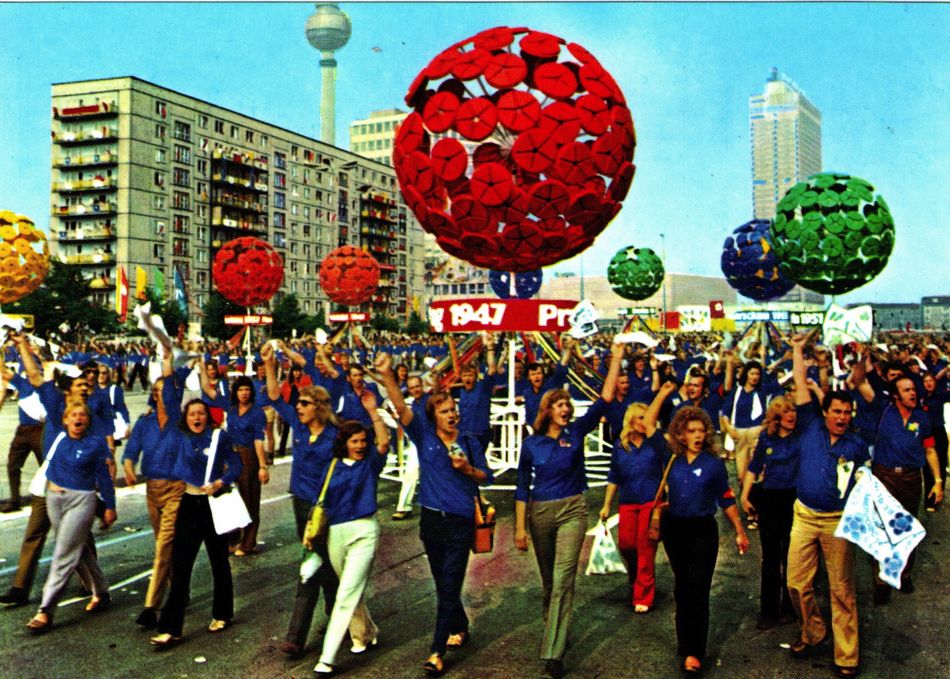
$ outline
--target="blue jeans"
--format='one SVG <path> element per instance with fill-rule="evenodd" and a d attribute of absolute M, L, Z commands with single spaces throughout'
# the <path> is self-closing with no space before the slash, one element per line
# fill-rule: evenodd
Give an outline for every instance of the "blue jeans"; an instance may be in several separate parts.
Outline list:
<path fill-rule="evenodd" d="M 474 538 L 474 519 L 438 511 L 422 507 L 420 519 L 420 537 L 424 545 L 435 584 L 438 602 L 436 624 L 430 652 L 445 655 L 448 636 L 468 631 L 468 620 L 461 599 L 461 593 L 470 552 Z"/>

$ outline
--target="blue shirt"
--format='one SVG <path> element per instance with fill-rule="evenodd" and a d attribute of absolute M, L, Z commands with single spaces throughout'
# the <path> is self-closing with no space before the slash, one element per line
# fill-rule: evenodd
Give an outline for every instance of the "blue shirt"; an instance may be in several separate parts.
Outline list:
<path fill-rule="evenodd" d="M 197 487 L 204 485 L 210 445 L 213 430 L 209 427 L 203 432 L 197 435 L 191 432 L 183 432 L 179 428 L 169 432 L 168 436 L 163 439 L 162 446 L 163 450 L 161 454 L 175 456 L 173 472 L 174 479 L 180 480 Z M 239 456 L 234 451 L 227 433 L 222 431 L 219 439 L 210 477 L 210 482 L 221 479 L 224 484 L 231 484 L 240 476 L 243 466 Z"/>
<path fill-rule="evenodd" d="M 704 450 L 690 464 L 685 455 L 677 456 L 673 463 L 667 480 L 669 491 L 669 512 L 672 517 L 683 518 L 711 516 L 715 514 L 717 506 L 724 509 L 736 504 L 735 495 L 729 484 L 728 474 L 723 460 Z M 665 462 L 670 454 L 667 449 Z"/>
<path fill-rule="evenodd" d="M 360 461 L 338 460 L 331 477 L 324 503 L 329 515 L 330 526 L 374 515 L 377 510 L 377 485 L 379 476 L 385 465 L 387 455 L 380 455 L 374 447 L 367 447 L 364 457 Z"/>
<path fill-rule="evenodd" d="M 111 453 L 104 438 L 91 433 L 78 440 L 65 435 L 56 448 L 47 468 L 47 478 L 56 485 L 70 490 L 91 491 L 98 489 L 107 508 L 114 510 L 116 506 L 113 482 L 109 473 L 106 461 L 111 458 Z"/>
<path fill-rule="evenodd" d="M 498 382 L 498 375 L 491 375 L 478 380 L 470 391 L 463 387 L 456 391 L 456 396 L 460 415 L 459 424 L 459 431 L 479 436 L 488 430 L 490 425 L 490 410 L 492 394 Z"/>
<path fill-rule="evenodd" d="M 698 407 L 702 409 L 709 416 L 715 431 L 719 431 L 721 427 L 719 420 L 719 415 L 722 404 L 722 399 L 717 393 L 711 392 L 702 398 L 698 406 L 689 399 L 681 399 L 678 393 L 674 392 L 670 417 L 671 419 L 678 411 L 687 406 Z"/>
<path fill-rule="evenodd" d="M 630 393 L 636 401 L 648 403 L 652 401 L 654 393 L 652 390 L 652 370 L 648 364 L 644 369 L 642 376 L 638 376 L 635 370 L 631 369 L 628 373 L 630 384 Z"/>
<path fill-rule="evenodd" d="M 762 487 L 766 489 L 790 489 L 795 487 L 798 474 L 801 454 L 799 434 L 795 431 L 784 437 L 779 435 L 769 436 L 763 432 L 760 436 L 752 459 L 747 470 L 756 475 L 764 472 Z"/>
<path fill-rule="evenodd" d="M 641 504 L 654 501 L 661 480 L 664 467 L 666 444 L 661 431 L 657 430 L 652 437 L 645 438 L 639 447 L 629 442 L 629 450 L 625 449 L 618 438 L 614 443 L 610 467 L 606 482 L 618 485 L 619 504 Z"/>
<path fill-rule="evenodd" d="M 823 512 L 833 512 L 842 511 L 855 481 L 853 469 L 844 497 L 838 492 L 837 469 L 839 463 L 853 462 L 856 467 L 865 464 L 869 459 L 868 446 L 855 432 L 847 432 L 831 444 L 829 431 L 823 419 L 812 405 L 798 406 L 798 427 L 801 432 L 799 471 L 796 484 L 798 500 L 813 510 Z"/>
<path fill-rule="evenodd" d="M 96 386 L 93 393 L 96 394 L 101 394 L 101 398 L 107 399 L 113 411 L 113 415 L 117 414 L 121 414 L 126 423 L 130 423 L 131 419 L 124 397 L 124 391 L 121 386 L 113 384 L 103 387 Z"/>
<path fill-rule="evenodd" d="M 609 426 L 609 436 L 615 439 L 620 436 L 623 426 L 623 421 L 627 410 L 629 406 L 637 401 L 633 392 L 629 392 L 622 400 L 618 401 L 615 394 L 614 400 L 607 405 L 604 415 Z M 648 406 L 650 402 L 643 404 Z"/>
<path fill-rule="evenodd" d="M 36 393 L 36 390 L 29 381 L 20 375 L 15 373 L 9 383 L 18 393 L 18 400 L 20 402 Z M 24 411 L 22 407 L 18 407 L 19 425 L 41 425 L 44 421 L 35 419 L 30 416 Z"/>
<path fill-rule="evenodd" d="M 926 464 L 925 448 L 934 446 L 932 431 L 927 413 L 917 408 L 911 411 L 906 424 L 896 405 L 891 403 L 885 407 L 878 425 L 877 437 L 874 445 L 873 462 L 888 468 L 923 468 Z"/>
<path fill-rule="evenodd" d="M 43 443 L 44 451 L 48 450 L 58 433 L 63 430 L 62 422 L 66 404 L 64 395 L 58 390 L 53 382 L 49 381 L 42 383 L 36 390 L 40 400 L 47 412 L 47 422 L 43 432 Z M 93 392 L 87 399 L 87 405 L 92 413 L 92 419 L 87 433 L 102 437 L 111 436 L 114 430 L 112 409 L 107 399 L 103 399 Z"/>
<path fill-rule="evenodd" d="M 152 412 L 141 416 L 134 425 L 122 456 L 123 461 L 130 460 L 134 465 L 138 464 L 141 455 L 141 472 L 149 479 L 174 480 L 174 468 L 175 460 L 167 448 L 161 446 L 162 439 L 175 426 L 169 417 L 164 433 L 159 426 L 158 419 L 156 412 Z"/>
<path fill-rule="evenodd" d="M 533 427 L 539 408 L 541 400 L 546 392 L 554 389 L 558 389 L 562 387 L 568 372 L 567 367 L 558 364 L 550 376 L 543 380 L 540 390 L 535 392 L 530 383 L 525 379 L 522 389 L 516 389 L 516 395 L 524 398 L 524 406 L 526 419 L 526 423 Z"/>
<path fill-rule="evenodd" d="M 294 496 L 311 504 L 316 503 L 326 474 L 327 466 L 333 457 L 332 448 L 338 432 L 337 428 L 329 423 L 325 424 L 323 431 L 312 442 L 310 428 L 301 423 L 294 407 L 279 398 L 275 400 L 268 399 L 266 403 L 274 408 L 281 419 L 293 430 L 293 456 L 291 469 L 289 490 Z"/>
<path fill-rule="evenodd" d="M 219 396 L 212 402 L 205 395 L 202 399 L 214 406 L 221 408 L 227 413 L 227 432 L 234 445 L 253 449 L 255 441 L 264 441 L 264 430 L 266 426 L 266 417 L 261 406 L 254 403 L 244 414 L 239 414 L 239 406 L 231 404 L 229 400 Z"/>
<path fill-rule="evenodd" d="M 526 437 L 523 441 L 519 459 L 515 497 L 516 501 L 548 501 L 566 498 L 584 492 L 587 488 L 585 461 L 585 437 L 596 427 L 606 408 L 606 401 L 595 400 L 585 414 L 565 427 L 556 439 L 540 433 Z"/>
<path fill-rule="evenodd" d="M 434 510 L 474 519 L 474 499 L 478 493 L 477 483 L 453 467 L 445 443 L 438 437 L 434 425 L 426 418 L 420 418 L 414 415 L 410 423 L 404 427 L 406 433 L 417 449 L 420 467 L 419 503 L 424 507 Z M 457 442 L 468 456 L 471 465 L 487 474 L 486 484 L 490 484 L 494 478 L 486 462 L 484 452 L 475 438 L 470 435 L 459 434 Z"/>
<path fill-rule="evenodd" d="M 736 428 L 742 429 L 758 426 L 763 422 L 767 404 L 767 398 L 763 390 L 754 390 L 748 393 L 743 387 L 739 386 L 724 396 L 722 403 L 722 414 L 728 418 Z M 756 417 L 752 417 L 752 408 L 755 397 L 759 398 L 760 410 Z M 738 391 L 738 399 L 735 398 Z"/>
<path fill-rule="evenodd" d="M 359 397 L 348 382 L 339 396 L 336 413 L 341 420 L 356 420 L 368 429 L 368 439 L 373 440 L 374 436 L 371 416 L 364 407 Z M 377 404 L 381 404 L 383 400 L 375 384 L 364 383 L 364 387 L 374 393 Z"/>

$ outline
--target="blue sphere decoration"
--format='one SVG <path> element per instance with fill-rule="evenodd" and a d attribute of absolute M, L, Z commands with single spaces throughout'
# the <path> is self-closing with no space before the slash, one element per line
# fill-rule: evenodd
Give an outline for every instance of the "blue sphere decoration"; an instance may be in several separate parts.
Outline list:
<path fill-rule="evenodd" d="M 520 299 L 528 299 L 537 294 L 541 287 L 543 276 L 541 268 L 521 273 L 514 273 L 493 270 L 489 271 L 489 280 L 492 290 L 499 298 L 506 299 L 512 297 L 510 290 L 511 275 L 515 275 L 515 296 Z"/>
<path fill-rule="evenodd" d="M 772 222 L 768 220 L 754 219 L 740 226 L 725 240 L 721 257 L 721 268 L 729 284 L 742 296 L 759 301 L 773 300 L 787 294 L 794 286 L 794 282 L 784 276 L 779 269 L 779 262 L 771 241 L 771 232 Z"/>

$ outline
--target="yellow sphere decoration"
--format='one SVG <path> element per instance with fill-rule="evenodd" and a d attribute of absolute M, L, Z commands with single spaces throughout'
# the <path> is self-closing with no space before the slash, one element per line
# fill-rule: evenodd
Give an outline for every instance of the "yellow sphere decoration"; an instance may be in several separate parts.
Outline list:
<path fill-rule="evenodd" d="M 41 285 L 49 269 L 49 249 L 45 234 L 36 228 L 31 219 L 3 209 L 0 213 L 0 304 L 12 303 L 31 293 Z"/>

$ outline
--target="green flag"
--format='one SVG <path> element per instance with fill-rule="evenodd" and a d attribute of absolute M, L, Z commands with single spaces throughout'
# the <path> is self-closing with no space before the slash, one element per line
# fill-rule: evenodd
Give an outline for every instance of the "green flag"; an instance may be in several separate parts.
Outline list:
<path fill-rule="evenodd" d="M 165 294 L 165 280 L 163 271 L 160 269 L 156 269 L 155 276 L 154 290 L 157 296 L 161 299 L 163 299 Z"/>

